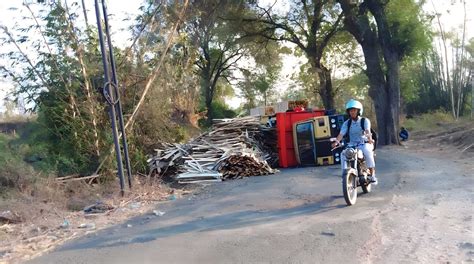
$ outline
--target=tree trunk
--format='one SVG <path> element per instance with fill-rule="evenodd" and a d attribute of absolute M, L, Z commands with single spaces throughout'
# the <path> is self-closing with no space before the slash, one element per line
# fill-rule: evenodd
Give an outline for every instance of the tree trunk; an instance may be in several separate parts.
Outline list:
<path fill-rule="evenodd" d="M 89 27 L 87 12 L 87 11 L 84 0 L 82 0 L 82 6 L 85 22 L 87 30 Z"/>
<path fill-rule="evenodd" d="M 356 8 L 346 0 L 338 0 L 342 8 L 345 15 L 344 23 L 347 29 L 356 39 L 362 47 L 366 64 L 366 74 L 369 79 L 369 96 L 373 99 L 376 114 L 377 124 L 377 128 L 379 132 L 379 143 L 383 145 L 394 144 L 399 144 L 398 133 L 400 101 L 399 66 L 399 59 L 398 54 L 392 51 L 389 41 L 391 37 L 386 24 L 386 20 L 383 16 L 379 2 L 369 1 L 368 5 L 377 22 L 377 32 L 370 25 L 366 8 Z M 385 61 L 386 71 L 383 70 L 382 66 Z M 382 50 L 383 58 L 380 55 Z M 375 7 L 370 5 L 376 5 Z"/>
<path fill-rule="evenodd" d="M 207 73 L 206 75 L 206 70 L 203 71 L 202 82 L 202 88 L 204 93 L 204 97 L 206 109 L 207 110 L 206 115 L 206 122 L 207 126 L 212 124 L 213 114 L 212 104 L 213 98 L 213 96 L 210 77 Z"/>
<path fill-rule="evenodd" d="M 334 97 L 335 95 L 334 90 L 332 84 L 331 75 L 331 71 L 327 68 L 321 65 L 322 66 L 318 69 L 319 83 L 320 88 L 319 88 L 318 92 L 323 102 L 324 108 L 329 110 L 330 109 L 335 109 L 335 104 Z"/>
<path fill-rule="evenodd" d="M 323 103 L 325 109 L 335 109 L 335 103 L 334 99 L 335 93 L 332 84 L 331 74 L 331 70 L 321 64 L 320 59 L 316 53 L 311 52 L 307 52 L 306 55 L 310 62 L 313 70 L 318 76 L 319 85 L 319 89 L 316 90 L 317 95 L 319 95 Z"/>
<path fill-rule="evenodd" d="M 389 114 L 387 117 L 389 121 L 386 128 L 386 144 L 399 144 L 398 132 L 399 122 L 400 98 L 399 66 L 399 61 L 397 55 L 392 53 L 385 56 L 385 62 L 387 66 L 387 74 L 386 78 L 387 82 L 387 88 L 389 103 L 389 108 L 386 110 L 389 110 Z"/>
<path fill-rule="evenodd" d="M 441 23 L 439 15 L 436 15 L 441 37 L 444 50 L 444 56 L 443 54 L 444 59 L 445 67 L 446 72 L 445 75 L 443 73 L 443 79 L 445 86 L 449 93 L 451 106 L 451 110 L 453 117 L 453 118 L 457 119 L 456 118 L 454 103 L 454 99 L 453 88 L 451 84 L 450 77 L 450 73 L 447 54 L 446 37 L 444 29 Z M 433 3 L 433 6 L 437 14 L 436 8 Z"/>
<path fill-rule="evenodd" d="M 471 108 L 470 117 L 471 121 L 474 117 L 474 83 L 473 72 L 471 68 L 469 71 L 468 78 L 468 79 L 466 82 L 466 93 L 468 93 L 469 86 L 470 84 L 471 92 L 470 90 L 471 95 L 470 110 Z M 466 106 L 470 105 L 468 104 L 470 103 L 466 101 Z M 467 101 L 467 96 L 466 99 Z"/>
<path fill-rule="evenodd" d="M 386 145 L 388 141 L 387 124 L 389 123 L 387 109 L 388 104 L 389 106 L 388 94 L 386 90 L 384 75 L 381 65 L 381 59 L 378 52 L 379 48 L 377 41 L 376 33 L 371 28 L 366 14 L 361 14 L 355 13 L 359 10 L 354 8 L 346 1 L 342 0 L 338 0 L 342 8 L 345 15 L 344 24 L 347 30 L 351 33 L 361 46 L 363 50 L 366 67 L 365 73 L 369 80 L 369 96 L 373 99 L 376 116 L 378 135 L 379 133 L 378 143 L 382 145 Z"/>
<path fill-rule="evenodd" d="M 368 77 L 369 81 L 369 95 L 373 101 L 376 115 L 377 129 L 379 135 L 378 140 L 378 144 L 385 145 L 389 144 L 389 133 L 387 129 L 390 123 L 390 112 L 389 101 L 389 97 L 383 71 L 380 62 L 380 57 L 378 52 L 374 52 L 377 48 L 378 45 L 374 36 L 370 37 L 366 36 L 366 38 L 363 38 L 360 43 L 363 49 L 364 56 L 367 69 L 365 73 Z"/>
<path fill-rule="evenodd" d="M 400 77 L 399 71 L 400 67 L 399 63 L 401 59 L 400 55 L 393 46 L 392 41 L 392 35 L 389 29 L 386 13 L 383 5 L 380 1 L 368 0 L 367 4 L 370 11 L 374 17 L 377 23 L 378 40 L 383 53 L 383 55 L 386 67 L 386 81 L 389 103 L 390 112 L 387 117 L 388 123 L 386 128 L 387 132 L 386 137 L 386 144 L 399 144 L 398 134 L 400 103 Z"/>
<path fill-rule="evenodd" d="M 208 97 L 206 97 L 205 102 L 207 110 L 206 115 L 206 121 L 207 125 L 212 125 L 212 120 L 214 117 L 212 103 L 212 98 Z"/>

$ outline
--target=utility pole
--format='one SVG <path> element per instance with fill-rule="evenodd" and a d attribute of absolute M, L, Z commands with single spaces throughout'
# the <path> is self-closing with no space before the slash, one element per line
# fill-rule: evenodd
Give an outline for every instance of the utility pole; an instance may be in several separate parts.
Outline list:
<path fill-rule="evenodd" d="M 99 5 L 99 1 L 95 0 L 95 6 L 98 30 L 99 40 L 104 70 L 104 84 L 102 92 L 105 99 L 109 105 L 109 115 L 110 117 L 117 161 L 118 175 L 120 181 L 121 195 L 124 196 L 125 183 L 123 170 L 122 149 L 123 148 L 125 163 L 127 170 L 129 188 L 131 189 L 132 185 L 131 180 L 131 169 L 128 152 L 128 147 L 123 118 L 122 108 L 120 100 L 120 95 L 118 85 L 115 62 L 113 54 L 113 48 L 110 36 L 107 12 L 105 0 L 102 0 L 102 8 L 105 31 L 106 42 L 104 39 L 104 33 L 102 26 L 101 11 Z M 119 129 L 122 137 L 122 147 L 121 149 L 120 141 L 120 137 L 118 129 Z"/>

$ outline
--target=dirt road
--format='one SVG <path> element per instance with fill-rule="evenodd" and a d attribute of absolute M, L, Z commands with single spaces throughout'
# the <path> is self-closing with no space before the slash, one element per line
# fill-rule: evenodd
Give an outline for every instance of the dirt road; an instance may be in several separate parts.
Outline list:
<path fill-rule="evenodd" d="M 146 215 L 133 219 L 122 225 L 110 228 L 71 242 L 29 263 L 458 263 L 474 261 L 473 210 L 473 157 L 468 155 L 458 158 L 446 157 L 434 151 L 418 152 L 406 147 L 388 147 L 377 150 L 377 166 L 380 183 L 370 194 L 360 195 L 355 206 L 347 207 L 342 196 L 340 170 L 338 166 L 287 169 L 276 175 L 250 178 L 213 184 L 186 198 L 159 204 L 156 209 L 165 212 L 164 216 L 154 217 Z"/>

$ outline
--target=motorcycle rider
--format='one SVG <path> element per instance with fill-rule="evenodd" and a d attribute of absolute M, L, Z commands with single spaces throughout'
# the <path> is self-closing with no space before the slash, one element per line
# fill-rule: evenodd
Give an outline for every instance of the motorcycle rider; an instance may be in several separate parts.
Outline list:
<path fill-rule="evenodd" d="M 363 107 L 361 103 L 356 100 L 352 99 L 347 102 L 345 106 L 347 114 L 349 115 L 349 119 L 344 122 L 333 146 L 340 144 L 340 142 L 348 132 L 350 140 L 349 144 L 354 145 L 362 143 L 366 143 L 360 148 L 364 155 L 367 166 L 372 176 L 371 181 L 373 185 L 377 185 L 378 181 L 375 174 L 374 145 L 374 140 L 372 139 L 371 128 L 371 123 L 368 118 L 364 118 L 365 122 L 364 127 L 364 131 L 362 131 L 362 127 L 361 123 L 362 119 L 361 116 L 363 112 Z M 344 155 L 341 155 L 341 163 L 344 170 L 345 168 L 346 164 Z M 350 131 L 348 131 L 348 126 L 349 120 L 351 120 Z"/>

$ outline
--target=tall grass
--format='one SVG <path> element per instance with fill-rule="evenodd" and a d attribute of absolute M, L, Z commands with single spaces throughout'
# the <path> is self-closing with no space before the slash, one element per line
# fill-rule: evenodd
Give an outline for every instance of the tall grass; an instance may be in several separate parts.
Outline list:
<path fill-rule="evenodd" d="M 466 120 L 462 119 L 456 120 L 452 117 L 451 113 L 443 110 L 437 110 L 429 113 L 423 114 L 409 119 L 401 120 L 401 126 L 405 127 L 410 131 L 428 131 L 433 130 L 447 124 L 450 124 L 466 122 Z"/>
<path fill-rule="evenodd" d="M 18 151 L 18 150 L 12 147 L 12 143 L 15 138 L 16 137 L 4 134 L 0 134 L 0 195 L 4 197 L 8 192 L 12 190 L 23 191 L 30 186 L 35 182 L 35 177 L 36 173 L 30 165 L 23 161 L 22 157 Z"/>

